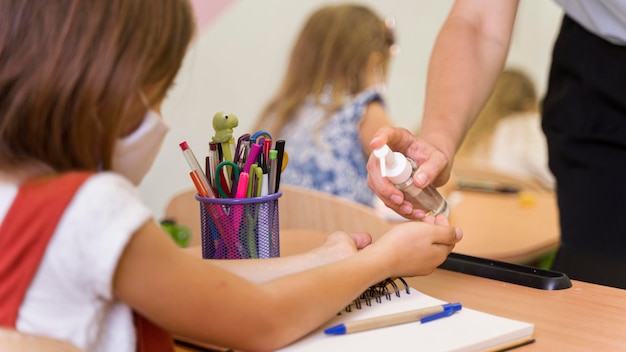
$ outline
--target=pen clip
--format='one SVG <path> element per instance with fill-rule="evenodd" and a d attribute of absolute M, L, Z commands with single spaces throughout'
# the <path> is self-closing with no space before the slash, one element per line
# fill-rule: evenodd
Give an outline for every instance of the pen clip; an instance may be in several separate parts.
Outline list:
<path fill-rule="evenodd" d="M 455 313 L 457 311 L 461 310 L 462 306 L 461 303 L 456 302 L 458 303 L 451 303 L 443 305 L 444 311 L 440 312 L 424 317 L 420 319 L 420 323 L 425 323 L 433 321 L 441 318 L 448 317 Z"/>

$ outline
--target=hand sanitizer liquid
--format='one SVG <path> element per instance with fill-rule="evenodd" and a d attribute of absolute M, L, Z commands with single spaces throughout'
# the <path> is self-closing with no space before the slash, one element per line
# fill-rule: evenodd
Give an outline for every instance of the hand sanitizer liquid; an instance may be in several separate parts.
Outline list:
<path fill-rule="evenodd" d="M 422 189 L 418 188 L 413 182 L 413 176 L 417 168 L 417 164 L 411 159 L 398 152 L 393 152 L 386 144 L 384 146 L 378 149 L 374 150 L 374 155 L 380 160 L 381 176 L 385 177 L 404 193 L 405 199 L 411 203 L 414 208 L 422 209 L 426 211 L 426 215 L 430 215 L 434 216 L 441 214 L 449 215 L 449 207 L 447 201 L 432 184 Z"/>

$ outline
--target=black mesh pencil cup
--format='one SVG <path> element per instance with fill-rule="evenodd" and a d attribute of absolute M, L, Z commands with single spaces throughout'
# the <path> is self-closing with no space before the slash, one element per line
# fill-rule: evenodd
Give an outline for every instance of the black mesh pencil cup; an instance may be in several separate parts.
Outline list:
<path fill-rule="evenodd" d="M 202 254 L 204 259 L 236 259 L 280 257 L 278 198 L 283 194 L 279 192 L 265 196 L 249 198 L 205 198 L 196 194 L 195 198 L 199 201 L 201 220 Z"/>

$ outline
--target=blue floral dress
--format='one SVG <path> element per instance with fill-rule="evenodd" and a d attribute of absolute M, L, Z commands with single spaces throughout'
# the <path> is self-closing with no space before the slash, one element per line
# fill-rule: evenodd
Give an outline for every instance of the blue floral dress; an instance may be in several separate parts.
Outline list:
<path fill-rule="evenodd" d="M 286 141 L 285 148 L 289 155 L 288 165 L 281 175 L 281 183 L 313 189 L 339 196 L 369 206 L 373 206 L 374 194 L 368 186 L 366 165 L 368 156 L 363 149 L 359 135 L 359 128 L 369 103 L 376 101 L 383 103 L 383 100 L 377 89 L 373 88 L 345 98 L 345 104 L 337 111 L 329 115 L 325 108 L 330 102 L 331 89 L 327 89 L 317 104 L 311 96 L 299 109 L 296 116 L 287 123 L 280 132 L 278 138 Z"/>

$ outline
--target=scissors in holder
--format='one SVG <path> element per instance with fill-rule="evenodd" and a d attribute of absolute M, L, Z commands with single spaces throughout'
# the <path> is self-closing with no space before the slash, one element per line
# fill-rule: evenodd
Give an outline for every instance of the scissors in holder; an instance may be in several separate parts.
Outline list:
<path fill-rule="evenodd" d="M 227 206 L 227 212 L 228 223 L 224 224 L 222 231 L 220 234 L 227 248 L 227 259 L 247 258 L 248 256 L 241 244 L 240 237 L 240 233 L 243 216 L 243 210 L 244 204 L 231 204 Z M 233 161 L 223 161 L 216 167 L 216 183 L 218 192 L 222 198 L 235 198 L 239 182 L 244 189 L 247 187 L 247 173 L 241 173 L 239 168 Z M 218 181 L 223 167 L 230 167 L 233 179 L 231 190 L 224 189 L 223 185 Z M 243 195 L 245 198 L 245 189 Z"/>
<path fill-rule="evenodd" d="M 218 164 L 215 173 L 215 182 L 216 188 L 220 196 L 224 198 L 230 198 L 234 197 L 234 193 L 237 188 L 237 185 L 239 181 L 240 171 L 239 167 L 234 162 L 230 161 L 223 161 Z M 231 167 L 231 171 L 227 173 L 228 177 L 224 177 L 228 180 L 232 180 L 231 186 L 229 190 L 227 183 L 226 186 L 221 178 L 222 172 L 223 174 L 222 168 L 226 166 Z"/>

